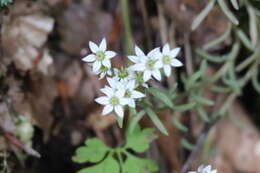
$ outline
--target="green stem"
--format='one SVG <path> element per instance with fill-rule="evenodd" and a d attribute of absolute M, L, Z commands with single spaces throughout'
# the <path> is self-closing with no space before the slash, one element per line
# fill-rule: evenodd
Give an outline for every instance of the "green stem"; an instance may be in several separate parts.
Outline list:
<path fill-rule="evenodd" d="M 128 0 L 121 0 L 121 8 L 123 20 L 125 33 L 126 49 L 126 53 L 129 54 L 131 53 L 133 48 L 133 44 L 132 33 L 130 24 L 129 13 Z"/>
<path fill-rule="evenodd" d="M 123 164 L 122 154 L 121 151 L 117 150 L 119 151 L 116 151 L 116 153 L 118 157 L 121 168 L 122 173 L 126 173 L 125 172 Z"/>

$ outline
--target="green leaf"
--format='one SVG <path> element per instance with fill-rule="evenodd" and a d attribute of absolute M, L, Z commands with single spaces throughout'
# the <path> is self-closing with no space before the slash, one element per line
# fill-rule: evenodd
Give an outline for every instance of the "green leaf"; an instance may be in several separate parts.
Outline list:
<path fill-rule="evenodd" d="M 218 0 L 218 3 L 224 13 L 229 19 L 233 24 L 238 25 L 239 23 L 239 22 L 235 16 L 228 7 L 225 1 L 226 0 Z"/>
<path fill-rule="evenodd" d="M 246 34 L 240 29 L 237 29 L 237 30 L 236 34 L 241 41 L 244 46 L 248 49 L 252 51 L 254 51 L 254 48 Z"/>
<path fill-rule="evenodd" d="M 250 5 L 247 5 L 247 9 L 249 16 L 249 31 L 252 45 L 253 45 L 254 48 L 258 42 L 258 19 L 256 15 L 255 8 Z"/>
<path fill-rule="evenodd" d="M 126 147 L 129 148 L 130 148 L 136 152 L 140 152 L 138 153 L 144 152 L 148 149 L 150 144 L 156 137 L 156 135 L 154 133 L 154 129 L 148 128 L 145 129 L 141 131 L 138 125 L 135 129 L 131 134 L 127 134 L 126 139 Z"/>
<path fill-rule="evenodd" d="M 90 167 L 82 169 L 79 171 L 77 172 L 80 173 L 120 173 L 120 167 L 118 163 L 112 156 L 108 156 L 106 159 L 97 165 Z"/>
<path fill-rule="evenodd" d="M 237 94 L 241 94 L 242 90 L 241 92 L 241 86 L 239 82 L 238 83 L 237 78 L 235 72 L 234 65 L 232 65 L 229 69 L 227 75 L 228 73 L 230 84 L 230 85 L 234 90 Z"/>
<path fill-rule="evenodd" d="M 231 0 L 232 5 L 237 11 L 239 8 L 239 6 L 237 0 Z"/>
<path fill-rule="evenodd" d="M 216 0 L 210 0 L 206 7 L 201 11 L 199 15 L 198 14 L 194 20 L 193 20 L 191 28 L 193 30 L 195 30 L 207 16 L 213 7 L 214 7 Z"/>
<path fill-rule="evenodd" d="M 171 108 L 173 108 L 173 104 L 169 97 L 164 93 L 158 90 L 158 89 L 153 88 L 149 88 L 148 87 L 147 92 L 151 94 L 157 99 L 163 103 L 167 106 Z"/>
<path fill-rule="evenodd" d="M 170 88 L 167 93 L 167 96 L 172 100 L 176 98 L 177 96 L 176 92 L 178 84 L 177 86 L 177 83 L 176 83 L 174 84 L 170 87 Z"/>
<path fill-rule="evenodd" d="M 139 173 L 150 172 L 154 172 L 158 171 L 158 167 L 153 161 L 149 159 L 145 159 L 132 156 L 128 156 L 124 164 L 124 166 L 126 173 Z"/>
<path fill-rule="evenodd" d="M 214 63 L 221 63 L 227 60 L 228 58 L 228 56 L 227 55 L 219 56 L 212 55 L 201 49 L 197 48 L 196 50 L 195 48 L 195 51 L 198 55 L 207 60 Z"/>
<path fill-rule="evenodd" d="M 187 149 L 191 151 L 194 149 L 194 145 L 190 143 L 184 138 L 182 138 L 181 141 L 182 146 Z"/>
<path fill-rule="evenodd" d="M 180 130 L 184 132 L 187 132 L 188 130 L 188 128 L 181 123 L 174 115 L 172 118 L 172 122 L 175 127 Z"/>
<path fill-rule="evenodd" d="M 226 93 L 231 91 L 231 89 L 226 87 L 223 87 L 215 85 L 211 87 L 211 90 L 215 92 L 222 93 Z"/>
<path fill-rule="evenodd" d="M 182 112 L 187 111 L 193 108 L 196 104 L 197 103 L 187 103 L 189 104 L 185 104 L 178 106 L 174 106 L 175 113 L 176 112 Z"/>
<path fill-rule="evenodd" d="M 199 104 L 210 106 L 213 106 L 214 104 L 214 102 L 210 100 L 198 95 L 195 95 L 191 97 Z"/>
<path fill-rule="evenodd" d="M 227 28 L 227 29 L 224 34 L 219 37 L 216 39 L 211 41 L 203 46 L 204 49 L 208 49 L 217 45 L 226 40 L 229 36 L 231 32 L 232 28 L 232 26 L 230 22 L 229 21 Z"/>
<path fill-rule="evenodd" d="M 197 81 L 202 77 L 205 72 L 207 65 L 207 61 L 205 60 L 203 60 L 200 66 L 200 67 L 199 71 L 198 71 L 192 75 L 191 76 L 187 82 L 186 85 L 186 89 L 188 90 L 194 86 L 196 82 Z"/>
<path fill-rule="evenodd" d="M 155 125 L 163 134 L 168 135 L 167 129 L 166 129 L 160 120 L 157 116 L 155 112 L 150 108 L 146 108 L 146 110 L 145 108 L 146 112 L 152 121 Z"/>
<path fill-rule="evenodd" d="M 145 111 L 143 110 L 141 111 L 135 115 L 132 116 L 134 116 L 130 122 L 129 129 L 129 133 L 131 134 L 136 127 L 136 126 L 141 119 L 145 114 Z"/>
<path fill-rule="evenodd" d="M 96 138 L 91 138 L 93 139 L 90 139 L 85 142 L 86 146 L 80 147 L 76 150 L 76 155 L 72 158 L 74 162 L 80 163 L 91 162 L 93 163 L 101 161 L 104 158 L 106 154 L 110 149 L 110 148 L 105 145 L 104 145 L 102 141 Z"/>
<path fill-rule="evenodd" d="M 203 121 L 208 122 L 210 121 L 208 116 L 204 109 L 203 108 L 199 106 L 198 108 L 197 106 L 197 110 L 198 114 Z"/>
<path fill-rule="evenodd" d="M 255 71 L 252 77 L 252 82 L 253 86 L 258 93 L 260 93 L 260 82 L 258 80 L 258 76 L 259 72 L 258 74 L 258 68 L 257 71 Z"/>

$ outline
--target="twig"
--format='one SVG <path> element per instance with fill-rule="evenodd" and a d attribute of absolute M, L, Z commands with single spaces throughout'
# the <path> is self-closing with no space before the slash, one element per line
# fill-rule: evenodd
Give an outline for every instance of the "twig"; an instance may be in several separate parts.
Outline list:
<path fill-rule="evenodd" d="M 24 151 L 28 154 L 38 158 L 42 157 L 41 156 L 37 151 L 30 147 L 24 144 L 18 139 L 14 136 L 8 133 L 4 133 L 4 137 L 10 142 L 14 145 L 19 149 L 23 150 Z"/>
<path fill-rule="evenodd" d="M 190 39 L 189 33 L 186 33 L 184 36 L 184 43 L 185 41 L 184 46 L 185 56 L 186 70 L 188 75 L 191 76 L 193 72 L 193 68 L 192 55 L 191 47 L 189 37 Z"/>
<path fill-rule="evenodd" d="M 167 30 L 167 26 L 163 11 L 163 8 L 161 2 L 157 2 L 157 6 L 158 10 L 159 20 L 160 32 L 161 42 L 164 44 L 168 41 L 167 36 L 168 31 Z"/>

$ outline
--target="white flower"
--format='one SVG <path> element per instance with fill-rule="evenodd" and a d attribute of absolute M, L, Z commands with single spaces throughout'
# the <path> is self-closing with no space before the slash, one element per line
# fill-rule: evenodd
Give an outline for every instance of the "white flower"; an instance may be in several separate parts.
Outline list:
<path fill-rule="evenodd" d="M 103 66 L 110 69 L 111 68 L 111 64 L 110 59 L 117 55 L 116 54 L 114 51 L 107 51 L 107 45 L 106 40 L 104 37 L 99 45 L 99 46 L 96 44 L 90 41 L 89 44 L 90 49 L 92 52 L 92 54 L 88 55 L 82 59 L 82 60 L 86 62 L 93 63 L 92 65 L 93 67 L 93 72 L 98 73 L 101 68 Z"/>
<path fill-rule="evenodd" d="M 187 173 L 217 173 L 217 170 L 212 170 L 212 169 L 211 165 L 205 166 L 204 168 L 204 165 L 202 165 L 198 168 L 197 172 L 195 171 L 189 172 Z"/>
<path fill-rule="evenodd" d="M 148 88 L 148 85 L 144 82 L 142 74 L 139 72 L 135 72 L 133 71 L 129 68 L 123 68 L 121 69 L 114 69 L 115 75 L 115 77 L 114 78 L 119 81 L 123 84 L 126 85 L 126 83 L 133 80 L 134 82 L 135 80 L 135 84 L 136 86 L 134 87 L 142 86 L 146 88 Z"/>
<path fill-rule="evenodd" d="M 108 68 L 104 66 L 100 66 L 102 67 L 96 72 L 94 72 L 94 74 L 99 75 L 100 75 L 99 78 L 100 79 L 102 79 L 107 75 L 111 76 L 112 74 L 112 73 L 111 69 Z"/>
<path fill-rule="evenodd" d="M 128 101 L 128 106 L 133 107 L 134 109 L 135 105 L 135 99 L 137 99 L 145 97 L 146 96 L 142 93 L 136 90 L 135 89 L 136 85 L 134 80 L 132 80 L 128 82 L 125 86 L 125 97 Z"/>
<path fill-rule="evenodd" d="M 107 78 L 108 83 L 110 88 L 111 88 L 115 91 L 116 91 L 120 90 L 125 92 L 124 82 L 123 81 L 121 82 L 115 77 L 111 78 Z"/>
<path fill-rule="evenodd" d="M 115 77 L 114 78 L 119 81 L 127 82 L 134 79 L 135 75 L 134 72 L 135 74 L 135 72 L 128 69 L 129 68 L 124 68 L 118 69 L 114 68 Z"/>
<path fill-rule="evenodd" d="M 137 46 L 135 46 L 135 52 L 136 56 L 132 55 L 134 56 L 128 56 L 128 57 L 131 61 L 135 63 L 139 63 L 142 58 L 146 56 L 142 50 Z"/>
<path fill-rule="evenodd" d="M 160 59 L 160 61 L 161 61 L 163 65 L 163 69 L 166 76 L 169 77 L 171 74 L 171 66 L 175 67 L 179 67 L 183 65 L 180 61 L 176 59 L 176 57 L 179 53 L 180 52 L 180 48 L 177 48 L 170 50 L 170 47 L 168 43 L 164 45 L 162 51 L 162 55 Z"/>
<path fill-rule="evenodd" d="M 104 110 L 103 108 L 102 114 L 105 115 L 113 111 L 114 110 L 119 117 L 123 117 L 124 115 L 124 111 L 123 106 L 127 104 L 128 103 L 127 99 L 124 98 L 125 93 L 124 90 L 120 90 L 120 89 L 116 91 L 115 90 L 111 88 L 106 86 L 106 87 L 101 89 L 101 91 L 107 96 L 98 97 L 100 98 L 95 99 L 96 102 L 100 104 L 105 105 Z"/>
<path fill-rule="evenodd" d="M 162 54 L 160 53 L 159 48 L 156 48 L 152 50 L 145 56 L 145 55 L 141 50 L 141 49 L 136 46 L 135 49 L 137 56 L 129 56 L 128 58 L 135 63 L 135 64 L 130 67 L 130 70 L 143 72 L 143 78 L 144 82 L 148 81 L 152 76 L 156 79 L 160 81 L 161 80 L 161 76 L 160 69 L 162 67 L 162 63 L 158 60 L 160 59 Z"/>

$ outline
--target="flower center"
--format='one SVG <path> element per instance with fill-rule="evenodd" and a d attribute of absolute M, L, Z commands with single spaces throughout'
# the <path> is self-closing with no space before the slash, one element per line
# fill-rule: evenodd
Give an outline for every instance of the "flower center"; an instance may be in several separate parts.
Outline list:
<path fill-rule="evenodd" d="M 163 56 L 162 60 L 163 64 L 170 64 L 170 60 L 171 60 L 169 56 Z"/>
<path fill-rule="evenodd" d="M 96 54 L 96 58 L 99 62 L 100 61 L 104 60 L 105 56 L 105 53 L 102 51 L 98 51 Z"/>
<path fill-rule="evenodd" d="M 123 79 L 127 77 L 128 75 L 128 73 L 126 69 L 121 69 L 118 71 L 118 75 L 119 79 Z"/>
<path fill-rule="evenodd" d="M 141 84 L 145 81 L 143 81 L 143 76 L 139 73 L 138 72 L 135 76 L 135 80 L 136 84 Z"/>
<path fill-rule="evenodd" d="M 108 68 L 102 65 L 99 71 L 99 72 L 104 73 L 102 72 L 107 72 L 108 70 Z"/>
<path fill-rule="evenodd" d="M 118 97 L 114 96 L 110 98 L 110 104 L 113 106 L 115 106 L 119 104 L 119 100 Z"/>
<path fill-rule="evenodd" d="M 155 60 L 149 59 L 146 63 L 145 65 L 147 69 L 152 70 L 153 69 L 156 62 Z"/>
<path fill-rule="evenodd" d="M 131 92 L 128 88 L 125 93 L 125 97 L 128 98 L 132 97 L 131 96 Z"/>

